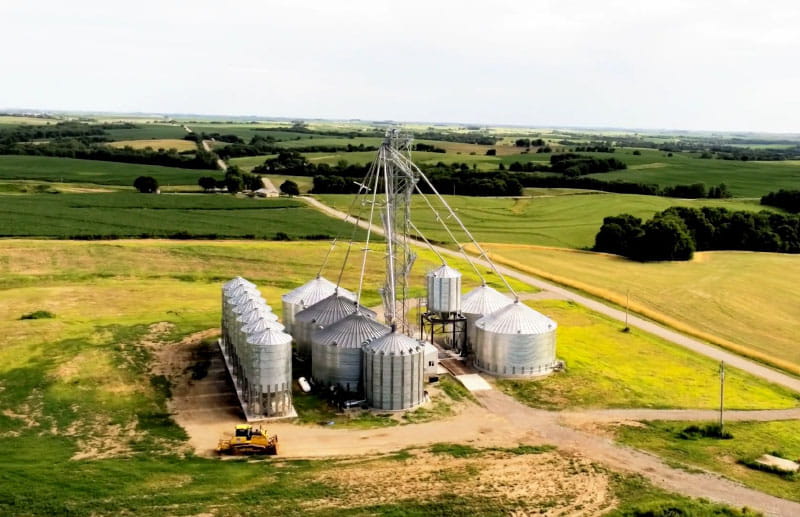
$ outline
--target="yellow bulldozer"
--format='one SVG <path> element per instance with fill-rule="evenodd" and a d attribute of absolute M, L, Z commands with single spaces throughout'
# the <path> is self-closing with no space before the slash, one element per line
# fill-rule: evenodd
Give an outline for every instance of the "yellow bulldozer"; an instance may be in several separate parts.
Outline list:
<path fill-rule="evenodd" d="M 234 434 L 230 439 L 224 439 L 220 440 L 216 450 L 218 454 L 241 455 L 276 455 L 278 452 L 278 439 L 277 435 L 268 436 L 264 430 L 258 429 L 254 429 L 250 424 L 242 424 L 236 426 Z"/>

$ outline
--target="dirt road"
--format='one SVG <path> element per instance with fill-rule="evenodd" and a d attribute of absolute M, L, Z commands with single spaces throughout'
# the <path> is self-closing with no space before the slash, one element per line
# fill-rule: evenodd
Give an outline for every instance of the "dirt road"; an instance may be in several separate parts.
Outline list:
<path fill-rule="evenodd" d="M 638 328 L 715 360 L 723 361 L 729 365 L 738 368 L 751 374 L 791 389 L 800 393 L 800 379 L 788 375 L 714 346 L 702 342 L 634 315 L 628 315 L 628 326 Z M 496 265 L 497 269 L 503 274 L 552 293 L 622 322 L 625 322 L 625 313 L 601 302 L 573 292 L 551 283 L 501 265 Z M 352 221 L 345 213 L 330 207 L 310 197 L 299 197 L 312 206 L 332 217 Z M 439 253 L 457 258 L 463 258 L 460 253 L 438 246 L 434 246 Z M 488 267 L 488 263 L 478 258 L 472 258 L 475 263 Z M 361 227 L 368 228 L 368 222 L 359 221 Z M 374 227 L 373 231 L 382 234 L 380 227 Z"/>

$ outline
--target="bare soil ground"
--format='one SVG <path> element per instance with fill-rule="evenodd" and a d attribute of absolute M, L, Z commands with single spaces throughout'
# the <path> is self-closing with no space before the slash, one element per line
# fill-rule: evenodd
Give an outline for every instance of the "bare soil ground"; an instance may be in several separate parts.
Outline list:
<path fill-rule="evenodd" d="M 710 473 L 692 473 L 672 468 L 655 456 L 615 444 L 603 431 L 603 424 L 633 425 L 638 418 L 684 417 L 681 412 L 660 413 L 647 410 L 629 410 L 613 412 L 562 413 L 531 408 L 496 390 L 476 392 L 479 405 L 466 405 L 453 416 L 424 423 L 372 429 L 348 429 L 294 424 L 286 421 L 267 424 L 268 431 L 280 436 L 280 456 L 286 458 L 345 457 L 374 457 L 405 449 L 418 449 L 442 442 L 463 444 L 479 448 L 506 448 L 521 445 L 553 444 L 575 461 L 587 464 L 598 462 L 616 470 L 642 474 L 656 484 L 669 490 L 697 497 L 704 497 L 735 506 L 748 506 L 772 515 L 800 515 L 800 504 L 770 496 Z M 159 351 L 160 370 L 171 377 L 174 386 L 171 407 L 177 421 L 190 435 L 189 445 L 200 455 L 211 455 L 219 438 L 229 435 L 236 424 L 244 421 L 218 351 L 213 354 L 207 377 L 192 381 L 187 371 L 192 356 L 190 351 L 209 335 L 207 330 Z M 555 488 L 548 480 L 563 479 L 562 493 L 590 498 L 584 503 L 593 515 L 609 503 L 607 489 L 600 477 L 583 480 L 584 489 L 573 492 L 573 485 L 565 477 L 565 465 L 558 460 L 536 466 L 529 473 L 514 462 L 523 460 L 505 458 L 496 465 L 488 464 L 479 468 L 485 483 L 491 478 L 482 474 L 509 464 L 508 478 L 500 476 L 499 483 L 515 494 L 515 479 L 525 487 L 518 490 L 543 490 L 542 497 Z M 355 483 L 351 478 L 365 477 L 372 481 L 363 481 L 377 503 L 392 486 L 398 486 L 398 476 L 405 476 L 397 468 L 385 470 L 371 468 L 365 473 L 352 472 L 336 477 L 338 483 Z M 440 455 L 430 461 L 421 458 L 408 472 L 420 479 L 436 478 L 434 468 L 443 461 Z M 560 509 L 555 500 L 551 515 L 573 515 L 578 506 Z M 403 492 L 417 501 L 417 490 L 424 494 L 426 489 L 405 487 Z M 685 416 L 695 419 L 706 412 L 688 411 Z M 757 412 L 763 418 L 769 418 L 769 412 Z M 459 466 L 458 459 L 452 459 L 453 468 Z M 418 475 L 427 469 L 428 477 Z M 781 413 L 778 417 L 798 416 Z M 524 473 L 516 478 L 519 468 Z"/>
<path fill-rule="evenodd" d="M 359 506 L 397 503 L 406 500 L 416 503 L 435 499 L 443 494 L 459 496 L 473 496 L 477 493 L 488 499 L 501 499 L 519 506 L 521 515 L 598 515 L 614 506 L 615 501 L 611 492 L 607 473 L 587 460 L 554 452 L 530 455 L 514 455 L 504 452 L 485 452 L 475 457 L 459 458 L 417 451 L 404 461 L 355 461 L 325 472 L 319 480 L 344 489 L 351 495 L 345 502 Z M 327 501 L 330 510 L 345 508 L 341 499 Z M 326 502 L 313 501 L 314 509 L 326 508 Z"/>

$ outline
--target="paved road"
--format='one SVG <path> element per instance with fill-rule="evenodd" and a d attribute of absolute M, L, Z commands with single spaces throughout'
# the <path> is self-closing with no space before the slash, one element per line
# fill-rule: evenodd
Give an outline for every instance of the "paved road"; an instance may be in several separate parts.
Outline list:
<path fill-rule="evenodd" d="M 698 353 L 740 369 L 756 376 L 800 393 L 800 379 L 783 373 L 735 354 L 697 340 L 675 331 L 634 315 L 628 315 L 628 325 L 645 331 Z M 546 281 L 499 264 L 494 265 L 504 275 L 551 292 L 564 299 L 573 301 L 590 309 L 615 319 L 621 322 L 625 322 L 625 312 L 614 308 L 601 302 L 576 293 Z M 330 207 L 310 197 L 299 197 L 310 204 L 334 218 L 345 219 L 349 216 L 345 213 Z M 460 253 L 438 246 L 434 246 L 439 253 L 457 258 L 463 258 Z M 478 258 L 472 258 L 474 263 L 489 267 L 487 262 Z M 367 228 L 369 222 L 359 221 L 360 227 Z M 383 234 L 379 227 L 374 227 L 373 231 Z"/>

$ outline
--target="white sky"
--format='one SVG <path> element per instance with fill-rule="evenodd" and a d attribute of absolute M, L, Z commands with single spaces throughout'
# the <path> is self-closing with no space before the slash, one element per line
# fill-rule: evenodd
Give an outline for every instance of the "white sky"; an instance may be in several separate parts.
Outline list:
<path fill-rule="evenodd" d="M 0 15 L 0 108 L 23 108 L 348 118 L 570 126 L 595 126 L 800 132 L 800 0 L 595 1 L 564 0 L 422 1 L 387 2 L 382 0 L 230 1 L 1 0 Z"/>

